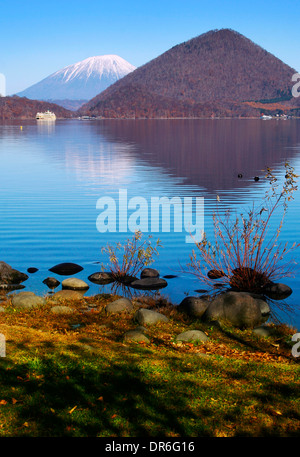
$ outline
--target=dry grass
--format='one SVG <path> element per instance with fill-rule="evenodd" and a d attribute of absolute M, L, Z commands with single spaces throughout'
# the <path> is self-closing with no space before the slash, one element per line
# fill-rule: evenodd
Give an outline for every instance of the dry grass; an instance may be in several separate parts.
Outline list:
<path fill-rule="evenodd" d="M 60 302 L 74 309 L 74 314 L 51 314 L 52 300 L 48 298 L 46 306 L 28 311 L 18 311 L 13 308 L 10 300 L 2 305 L 6 311 L 0 314 L 0 330 L 7 338 L 7 357 L 0 359 L 0 436 L 232 436 L 296 436 L 300 425 L 299 364 L 291 355 L 290 339 L 294 331 L 286 326 L 274 326 L 274 337 L 265 339 L 260 338 L 249 330 L 245 331 L 222 327 L 207 326 L 180 313 L 166 300 L 155 301 L 150 298 L 140 298 L 134 304 L 134 311 L 109 316 L 105 311 L 106 305 L 118 296 L 95 296 L 76 301 Z M 170 317 L 170 321 L 147 327 L 150 344 L 123 342 L 123 334 L 139 325 L 134 320 L 134 313 L 141 306 L 157 310 Z M 191 328 L 203 330 L 210 338 L 202 344 L 176 343 L 175 338 L 178 333 Z"/>

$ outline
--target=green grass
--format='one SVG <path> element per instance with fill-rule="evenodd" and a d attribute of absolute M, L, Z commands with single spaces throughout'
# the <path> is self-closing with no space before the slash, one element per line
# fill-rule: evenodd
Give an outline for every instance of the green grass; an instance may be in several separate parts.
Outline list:
<path fill-rule="evenodd" d="M 8 302 L 7 313 L 1 313 L 0 329 L 7 337 L 7 356 L 0 359 L 0 436 L 11 437 L 31 436 L 36 437 L 142 437 L 165 436 L 169 437 L 264 436 L 299 436 L 300 417 L 299 366 L 296 359 L 289 357 L 288 337 L 281 336 L 279 349 L 273 345 L 275 340 L 262 340 L 250 333 L 229 329 L 225 332 L 212 327 L 206 329 L 210 339 L 209 343 L 175 345 L 173 335 L 187 328 L 201 328 L 200 322 L 193 322 L 165 307 L 164 313 L 172 317 L 172 321 L 148 329 L 151 344 L 123 343 L 121 336 L 124 330 L 134 327 L 131 314 L 109 317 L 104 314 L 100 304 L 97 312 L 83 314 L 78 312 L 71 316 L 51 316 L 47 309 L 22 312 L 14 311 Z M 71 324 L 84 320 L 84 326 L 71 331 Z M 110 324 L 109 332 L 101 326 Z"/>

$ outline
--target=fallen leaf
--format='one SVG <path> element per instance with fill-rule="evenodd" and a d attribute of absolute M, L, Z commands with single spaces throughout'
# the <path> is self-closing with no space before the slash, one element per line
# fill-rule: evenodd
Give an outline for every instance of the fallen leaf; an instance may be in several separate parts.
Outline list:
<path fill-rule="evenodd" d="M 111 416 L 111 419 L 115 419 L 113 418 L 117 417 L 117 414 L 113 414 L 115 415 Z"/>
<path fill-rule="evenodd" d="M 101 396 L 96 400 L 100 401 L 103 401 L 103 396 Z"/>

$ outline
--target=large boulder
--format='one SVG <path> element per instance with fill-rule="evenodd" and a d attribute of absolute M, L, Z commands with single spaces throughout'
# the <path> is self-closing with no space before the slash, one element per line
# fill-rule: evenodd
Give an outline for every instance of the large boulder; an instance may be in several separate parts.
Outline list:
<path fill-rule="evenodd" d="M 45 305 L 46 304 L 46 300 L 42 297 L 36 295 L 32 292 L 30 292 L 24 291 L 26 292 L 21 292 L 15 295 L 12 299 L 12 304 L 15 308 L 22 309 L 30 309 Z"/>
<path fill-rule="evenodd" d="M 178 306 L 178 310 L 187 314 L 192 317 L 199 318 L 203 317 L 202 316 L 205 312 L 209 304 L 208 300 L 200 297 L 188 296 L 190 297 L 185 297 Z"/>
<path fill-rule="evenodd" d="M 158 323 L 159 322 L 168 322 L 169 320 L 166 316 L 159 313 L 155 311 L 142 308 L 136 312 L 135 316 L 135 320 L 141 325 L 153 325 Z"/>
<path fill-rule="evenodd" d="M 28 279 L 28 275 L 17 270 L 12 268 L 12 267 L 3 261 L 0 261 L 0 284 L 6 285 L 4 284 L 15 285 L 20 284 Z"/>
<path fill-rule="evenodd" d="M 266 321 L 269 317 L 270 309 L 267 303 L 257 296 L 253 296 L 251 293 L 230 291 L 222 293 L 210 303 L 203 316 L 203 320 L 226 322 L 238 328 L 253 328 L 260 325 Z"/>

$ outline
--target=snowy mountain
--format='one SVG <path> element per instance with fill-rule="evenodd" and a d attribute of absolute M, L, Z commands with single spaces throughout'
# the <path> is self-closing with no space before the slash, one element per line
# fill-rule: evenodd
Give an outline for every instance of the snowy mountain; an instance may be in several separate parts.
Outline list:
<path fill-rule="evenodd" d="M 67 100 L 89 100 L 104 90 L 109 86 L 126 75 L 131 72 L 136 68 L 124 59 L 116 55 L 103 55 L 88 58 L 84 60 L 68 66 L 52 74 L 46 78 L 17 94 L 18 96 L 38 100 L 54 100 L 58 104 L 60 99 L 65 102 Z"/>

